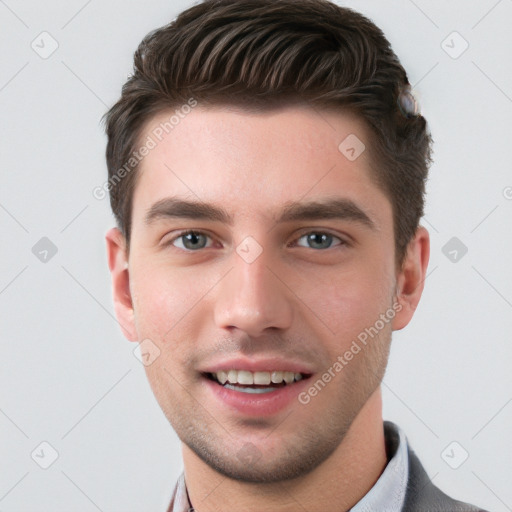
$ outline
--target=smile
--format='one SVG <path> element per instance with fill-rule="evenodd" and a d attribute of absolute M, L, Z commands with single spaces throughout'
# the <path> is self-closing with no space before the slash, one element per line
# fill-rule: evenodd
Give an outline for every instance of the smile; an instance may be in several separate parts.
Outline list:
<path fill-rule="evenodd" d="M 271 371 L 262 371 L 252 372 L 245 370 L 233 370 L 221 371 L 214 373 L 208 373 L 207 377 L 221 385 L 227 389 L 244 393 L 255 394 L 272 393 L 279 389 L 290 385 L 301 380 L 305 377 L 303 374 L 286 371 L 281 371 L 277 370 Z"/>

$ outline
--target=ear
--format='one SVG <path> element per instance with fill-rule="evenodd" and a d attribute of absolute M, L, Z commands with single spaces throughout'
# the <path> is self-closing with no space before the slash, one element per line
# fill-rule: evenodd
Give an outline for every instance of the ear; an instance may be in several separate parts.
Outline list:
<path fill-rule="evenodd" d="M 424 227 L 419 226 L 414 237 L 408 245 L 407 252 L 402 267 L 397 276 L 397 290 L 395 300 L 397 312 L 393 320 L 392 325 L 393 330 L 399 330 L 405 327 L 409 323 L 413 316 L 422 294 L 423 290 L 430 253 L 430 242 L 429 233 Z"/>
<path fill-rule="evenodd" d="M 124 335 L 129 341 L 138 341 L 138 338 L 135 326 L 133 306 L 129 283 L 129 278 L 128 261 L 126 253 L 126 243 L 124 237 L 118 228 L 112 228 L 105 235 L 107 250 L 108 265 L 110 270 L 112 283 L 112 289 L 115 313 Z"/>

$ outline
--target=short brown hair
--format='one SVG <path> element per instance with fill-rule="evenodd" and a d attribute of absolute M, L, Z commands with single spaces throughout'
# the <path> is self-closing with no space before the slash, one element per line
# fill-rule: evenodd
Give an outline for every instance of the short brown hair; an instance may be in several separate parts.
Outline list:
<path fill-rule="evenodd" d="M 248 108 L 271 109 L 294 103 L 329 109 L 340 108 L 354 113 L 370 127 L 373 177 L 392 203 L 395 235 L 396 262 L 400 266 L 423 213 L 425 188 L 431 156 L 431 139 L 425 119 L 412 108 L 407 75 L 381 30 L 363 15 L 325 0 L 206 0 L 183 12 L 172 22 L 147 34 L 134 54 L 134 71 L 122 88 L 121 99 L 105 114 L 107 139 L 106 155 L 109 177 L 109 188 L 111 207 L 129 248 L 133 194 L 137 179 L 136 167 L 115 184 L 116 172 L 128 162 L 147 123 L 158 113 L 185 104 L 191 98 L 204 105 L 230 104 Z"/>

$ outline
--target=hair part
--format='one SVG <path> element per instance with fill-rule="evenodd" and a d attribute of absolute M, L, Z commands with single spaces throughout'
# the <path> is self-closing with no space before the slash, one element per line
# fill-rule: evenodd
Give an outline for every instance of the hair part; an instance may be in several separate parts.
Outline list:
<path fill-rule="evenodd" d="M 157 114 L 186 104 L 192 98 L 203 106 L 228 105 L 258 111 L 275 109 L 294 104 L 308 105 L 314 108 L 348 111 L 364 121 L 370 132 L 369 150 L 372 163 L 372 177 L 392 203 L 397 266 L 401 265 L 423 214 L 425 189 L 431 157 L 431 139 L 425 118 L 411 107 L 410 85 L 405 71 L 381 30 L 363 15 L 325 0 L 206 0 L 181 13 L 174 21 L 149 33 L 140 44 L 134 55 L 134 71 L 122 88 L 121 99 L 105 114 L 107 141 L 106 158 L 110 182 L 129 160 L 149 123 Z M 132 172 L 127 172 L 120 182 L 109 188 L 111 207 L 129 250 L 133 196 L 138 174 L 135 161 Z"/>

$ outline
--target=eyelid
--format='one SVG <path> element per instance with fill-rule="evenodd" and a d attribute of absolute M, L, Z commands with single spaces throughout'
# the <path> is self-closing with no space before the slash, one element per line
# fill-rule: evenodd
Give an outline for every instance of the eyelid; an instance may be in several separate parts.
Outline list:
<path fill-rule="evenodd" d="M 345 237 L 335 234 L 331 230 L 324 228 L 317 228 L 314 227 L 310 228 L 305 228 L 295 235 L 294 240 L 286 246 L 288 247 L 292 244 L 296 244 L 301 238 L 311 233 L 320 234 L 326 234 L 338 239 L 340 243 L 330 248 L 350 245 L 349 236 L 345 234 Z M 212 240 L 215 238 L 207 231 L 200 229 L 195 229 L 190 229 L 181 230 L 162 245 L 167 246 L 173 246 L 187 252 L 198 252 L 199 250 L 182 249 L 178 247 L 174 246 L 174 242 L 184 236 L 191 233 L 198 235 L 203 235 Z M 299 247 L 305 247 L 303 246 L 296 245 Z M 208 246 L 201 249 L 209 248 Z"/>

